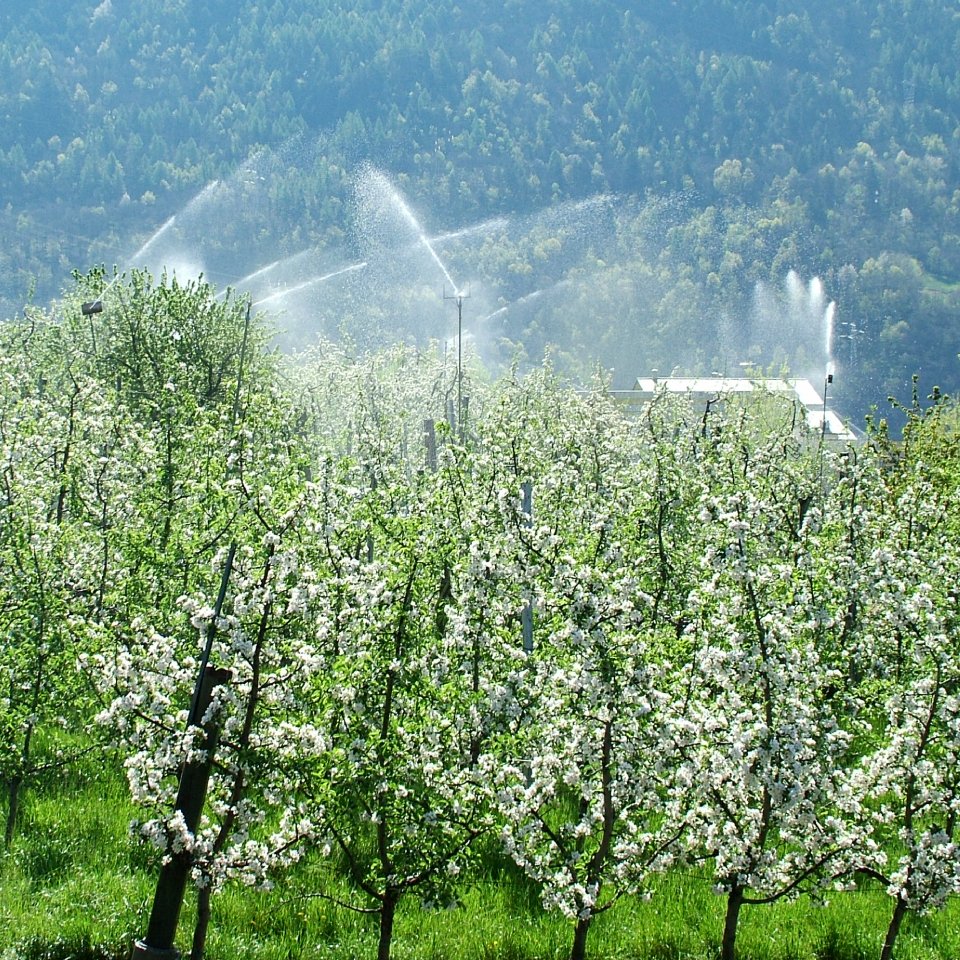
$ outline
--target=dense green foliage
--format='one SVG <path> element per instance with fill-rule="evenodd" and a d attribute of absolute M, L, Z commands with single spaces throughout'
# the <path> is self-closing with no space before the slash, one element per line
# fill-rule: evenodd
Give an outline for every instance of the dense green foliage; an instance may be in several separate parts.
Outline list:
<path fill-rule="evenodd" d="M 596 251 L 568 276 L 567 295 L 555 314 L 529 317 L 507 335 L 536 358 L 549 341 L 578 359 L 616 365 L 626 384 L 647 366 L 701 368 L 729 359 L 717 351 L 718 324 L 741 325 L 759 282 L 779 284 L 788 269 L 821 276 L 838 307 L 837 356 L 848 375 L 837 380 L 852 412 L 897 391 L 915 370 L 948 389 L 956 379 L 957 308 L 960 301 L 960 122 L 960 20 L 949 2 L 757 3 L 655 0 L 630 10 L 604 0 L 521 3 L 365 3 L 321 9 L 299 0 L 232 5 L 174 0 L 52 4 L 5 3 L 0 23 L 0 286 L 12 313 L 34 277 L 46 297 L 74 265 L 119 262 L 212 179 L 238 176 L 237 194 L 258 190 L 255 221 L 231 225 L 234 209 L 220 210 L 205 242 L 235 257 L 232 277 L 311 244 L 336 246 L 350 230 L 352 186 L 358 163 L 369 159 L 392 172 L 406 194 L 444 230 L 500 214 L 524 215 L 600 193 L 633 199 L 618 249 Z M 469 277 L 523 277 L 488 248 L 470 256 Z M 747 336 L 738 340 L 739 358 L 768 364 L 784 356 L 750 356 Z M 258 263 L 241 262 L 252 241 L 264 255 Z M 507 300 L 532 292 L 514 283 Z"/>

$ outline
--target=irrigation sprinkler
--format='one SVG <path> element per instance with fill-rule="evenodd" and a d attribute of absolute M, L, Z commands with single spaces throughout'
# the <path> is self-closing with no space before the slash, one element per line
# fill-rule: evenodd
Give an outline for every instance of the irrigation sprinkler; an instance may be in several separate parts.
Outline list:
<path fill-rule="evenodd" d="M 117 272 L 113 279 L 102 289 L 100 293 L 94 300 L 83 302 L 81 305 L 81 312 L 83 316 L 91 316 L 102 312 L 104 297 L 121 278 L 123 274 Z"/>

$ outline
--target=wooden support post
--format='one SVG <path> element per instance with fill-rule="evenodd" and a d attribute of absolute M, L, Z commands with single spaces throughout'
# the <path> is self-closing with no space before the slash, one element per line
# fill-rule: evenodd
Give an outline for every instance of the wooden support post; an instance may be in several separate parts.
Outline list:
<path fill-rule="evenodd" d="M 426 451 L 427 466 L 431 471 L 435 471 L 437 467 L 437 450 L 435 424 L 432 419 L 425 419 L 423 422 L 423 432 Z"/>
<path fill-rule="evenodd" d="M 192 861 L 189 851 L 184 850 L 173 854 L 162 866 L 145 938 L 134 944 L 132 960 L 179 960 L 180 954 L 173 945 Z M 196 834 L 205 800 L 211 768 L 219 737 L 219 724 L 214 720 L 202 726 L 203 738 L 199 754 L 194 758 L 187 760 L 182 768 L 175 809 L 181 813 L 190 835 Z M 204 671 L 195 704 L 198 725 L 210 705 L 215 688 L 231 679 L 231 670 L 207 666 Z"/>

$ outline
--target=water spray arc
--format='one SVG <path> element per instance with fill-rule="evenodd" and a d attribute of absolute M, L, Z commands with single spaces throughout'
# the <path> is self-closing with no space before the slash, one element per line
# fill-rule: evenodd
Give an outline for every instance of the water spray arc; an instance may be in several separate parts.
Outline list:
<path fill-rule="evenodd" d="M 442 300 L 457 303 L 457 392 L 449 388 L 450 419 L 464 420 L 463 315 L 469 270 L 476 326 L 467 326 L 485 363 L 499 367 L 519 343 L 531 358 L 568 333 L 577 347 L 572 357 L 606 351 L 600 362 L 615 364 L 621 379 L 643 373 L 653 363 L 683 364 L 685 345 L 666 326 L 647 339 L 639 335 L 660 298 L 656 280 L 643 281 L 620 269 L 626 230 L 638 209 L 633 199 L 605 194 L 575 202 L 558 203 L 535 212 L 425 228 L 413 199 L 406 197 L 389 172 L 368 164 L 353 172 L 355 205 L 343 208 L 347 219 L 337 227 L 341 241 L 294 247 L 290 255 L 279 254 L 277 238 L 254 219 L 266 204 L 271 171 L 283 176 L 287 163 L 268 154 L 254 158 L 234 176 L 210 182 L 122 261 L 128 276 L 131 266 L 172 271 L 171 265 L 209 268 L 216 280 L 218 302 L 241 290 L 254 307 L 284 315 L 273 333 L 281 349 L 301 349 L 317 336 L 347 336 L 366 347 L 398 339 L 422 344 L 451 337 L 447 307 L 429 308 L 442 283 Z M 772 282 L 758 282 L 741 313 L 733 305 L 725 328 L 718 325 L 717 358 L 705 356 L 703 362 L 733 363 L 745 357 L 760 368 L 780 364 L 818 382 L 835 373 L 834 350 L 847 362 L 850 323 L 841 322 L 821 280 L 792 270 Z M 228 221 L 237 234 L 249 223 L 249 244 L 231 260 L 221 247 L 206 248 L 212 224 Z M 111 310 L 110 293 L 123 274 L 101 278 L 103 289 L 91 288 L 84 315 Z M 625 297 L 592 297 L 589 290 L 595 279 L 621 284 Z M 591 324 L 612 332 L 595 344 L 582 326 L 589 311 Z M 655 221 L 639 238 L 656 252 L 660 239 Z M 630 232 L 630 258 L 637 238 Z M 713 324 L 713 316 L 704 312 L 704 323 Z M 635 254 L 646 262 L 646 251 Z"/>
<path fill-rule="evenodd" d="M 345 274 L 361 270 L 367 267 L 366 261 L 350 265 L 311 279 L 276 292 L 255 302 L 254 306 L 260 306 L 289 296 Z"/>
<path fill-rule="evenodd" d="M 276 269 L 284 262 L 281 260 L 275 260 L 275 261 L 257 269 L 238 280 L 234 285 L 237 288 L 241 288 L 255 280 L 262 278 Z M 225 290 L 218 294 L 218 299 L 225 296 Z"/>
<path fill-rule="evenodd" d="M 144 259 L 171 230 L 180 219 L 187 217 L 199 207 L 203 206 L 223 185 L 221 181 L 215 179 L 209 183 L 187 203 L 183 210 L 169 217 L 138 249 L 133 255 L 126 259 L 124 270 L 118 271 L 111 282 L 104 287 L 96 298 L 81 305 L 81 311 L 84 316 L 90 316 L 103 311 L 104 299 L 109 292 L 123 277 L 126 269 L 145 266 Z"/>
<path fill-rule="evenodd" d="M 137 251 L 131 258 L 131 263 L 135 264 L 145 256 L 158 242 L 163 237 L 171 230 L 177 219 L 177 214 L 172 215 L 174 216 L 169 217 Z"/>
<path fill-rule="evenodd" d="M 836 303 L 828 299 L 822 280 L 816 276 L 805 282 L 796 270 L 790 269 L 784 277 L 782 289 L 777 291 L 763 283 L 756 284 L 755 293 L 755 306 L 752 321 L 752 330 L 759 355 L 764 362 L 777 361 L 779 352 L 783 362 L 797 367 L 810 381 L 819 381 L 821 377 L 832 377 L 836 372 L 834 353 L 834 329 L 836 321 Z"/>
<path fill-rule="evenodd" d="M 440 270 L 445 282 L 452 288 L 455 297 L 459 288 L 437 251 L 435 246 L 400 192 L 382 171 L 370 167 L 361 179 L 359 190 L 369 199 L 376 197 L 399 213 L 402 220 L 412 231 L 418 242 L 427 252 L 434 263 Z"/>
<path fill-rule="evenodd" d="M 496 217 L 476 224 L 429 238 L 429 243 L 435 245 L 447 243 L 480 234 L 488 233 L 496 229 L 506 229 L 510 221 L 504 217 Z"/>

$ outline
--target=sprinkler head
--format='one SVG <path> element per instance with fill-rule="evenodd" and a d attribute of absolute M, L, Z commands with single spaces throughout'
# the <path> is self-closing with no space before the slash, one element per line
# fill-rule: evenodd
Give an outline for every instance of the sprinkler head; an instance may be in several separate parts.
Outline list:
<path fill-rule="evenodd" d="M 95 300 L 93 301 L 84 302 L 81 307 L 81 311 L 84 316 L 89 316 L 93 314 L 102 312 L 103 308 L 102 300 Z"/>

